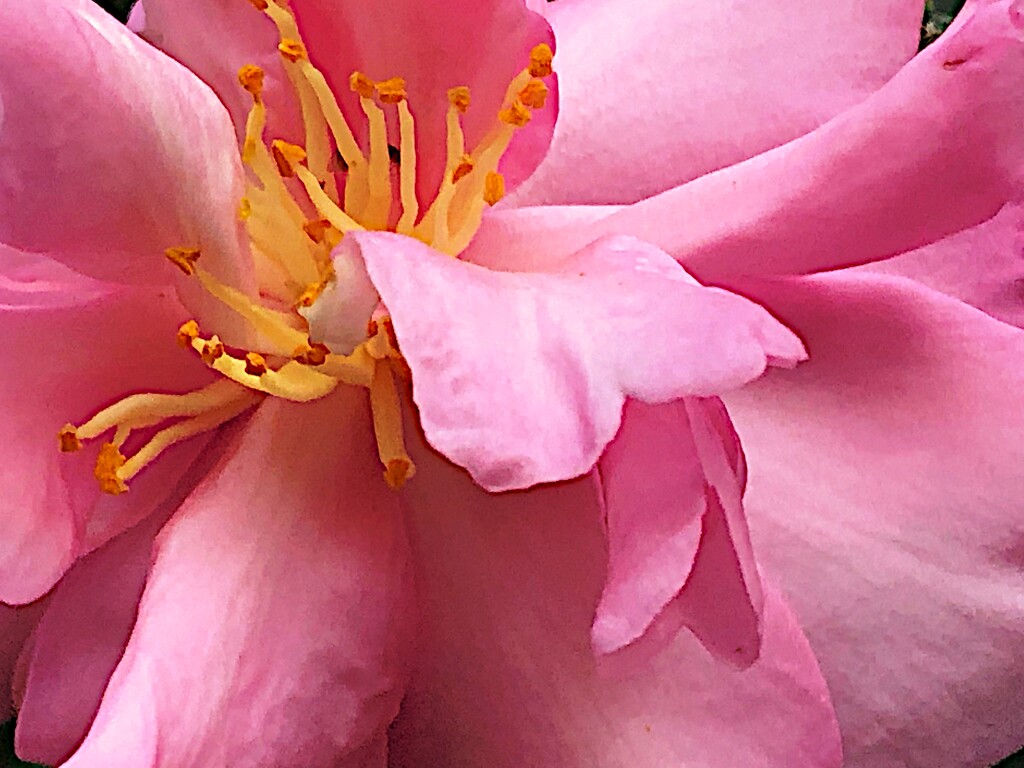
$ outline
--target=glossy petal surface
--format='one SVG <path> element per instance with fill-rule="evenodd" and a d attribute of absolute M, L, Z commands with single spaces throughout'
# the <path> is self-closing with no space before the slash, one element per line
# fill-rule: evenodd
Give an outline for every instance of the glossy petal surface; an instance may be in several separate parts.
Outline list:
<path fill-rule="evenodd" d="M 691 4 L 670 0 L 563 0 L 555 3 L 538 3 L 553 25 L 560 46 L 555 65 L 561 79 L 563 108 L 549 156 L 515 200 L 520 203 L 628 203 L 664 190 L 796 138 L 853 105 L 882 85 L 916 51 L 923 3 L 898 0 L 797 0 L 776 11 L 745 0 L 703 0 Z"/>
<path fill-rule="evenodd" d="M 721 768 L 749 765 L 784 768 L 837 768 L 840 762 L 838 734 L 817 667 L 792 616 L 772 591 L 765 606 L 765 642 L 761 660 L 744 672 L 734 670 L 707 654 L 694 639 L 683 632 L 654 655 L 642 647 L 596 662 L 590 650 L 590 626 L 605 578 L 605 548 L 596 489 L 587 479 L 522 493 L 489 495 L 469 483 L 457 470 L 420 454 L 414 455 L 421 472 L 406 488 L 424 619 L 421 660 L 392 735 L 392 768 L 438 765 L 448 768 L 520 768 L 527 765 L 591 768 L 693 765 Z"/>
<path fill-rule="evenodd" d="M 412 605 L 407 565 L 408 549 L 396 497 L 381 480 L 363 394 L 352 390 L 314 405 L 296 406 L 271 399 L 259 408 L 226 456 L 191 495 L 157 540 L 154 563 L 141 603 L 138 622 L 84 744 L 66 764 L 70 768 L 125 766 L 160 768 L 254 768 L 258 766 L 385 766 L 384 729 L 394 716 L 403 691 Z"/>
<path fill-rule="evenodd" d="M 834 698 L 850 764 L 860 767 L 986 765 L 1016 750 L 1024 737 L 1024 673 L 1019 662 L 1024 650 L 1024 477 L 1020 470 L 1024 457 L 1024 332 L 911 282 L 893 278 L 839 276 L 757 288 L 755 292 L 806 337 L 811 361 L 793 372 L 780 372 L 726 399 L 750 459 L 750 483 L 746 499 L 756 550 L 790 597 L 820 661 Z"/>

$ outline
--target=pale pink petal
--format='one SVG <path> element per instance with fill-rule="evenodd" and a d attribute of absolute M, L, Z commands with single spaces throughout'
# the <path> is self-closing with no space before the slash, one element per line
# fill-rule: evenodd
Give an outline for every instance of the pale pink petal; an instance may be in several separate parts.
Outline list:
<path fill-rule="evenodd" d="M 757 551 L 792 601 L 819 658 L 836 704 L 850 764 L 863 768 L 987 765 L 1018 748 L 1024 735 L 1024 667 L 1024 472 L 1024 332 L 911 282 L 897 278 L 836 275 L 753 289 L 807 338 L 811 362 L 792 372 L 781 372 L 726 398 L 749 458 L 751 471 L 747 505 Z"/>
<path fill-rule="evenodd" d="M 656 620 L 677 630 L 681 624 L 692 629 L 710 651 L 738 664 L 750 664 L 757 658 L 760 643 L 759 622 L 763 599 L 741 501 L 745 470 L 739 445 L 725 409 L 718 400 L 691 399 L 653 406 L 627 400 L 620 431 L 599 463 L 609 538 L 609 572 L 593 628 L 594 646 L 600 652 L 613 652 L 638 639 Z"/>
<path fill-rule="evenodd" d="M 159 536 L 136 626 L 87 738 L 66 767 L 254 768 L 258 766 L 385 767 L 383 731 L 396 714 L 404 687 L 412 614 L 408 548 L 396 496 L 382 481 L 364 393 L 350 390 L 313 405 L 298 406 L 270 399 L 260 407 L 218 467 L 200 485 Z"/>
<path fill-rule="evenodd" d="M 1008 205 L 993 219 L 933 244 L 882 262 L 866 265 L 862 269 L 914 278 L 934 289 L 955 297 L 985 311 L 1000 320 L 1024 328 L 1024 207 Z"/>
<path fill-rule="evenodd" d="M 12 681 L 15 675 L 15 667 L 24 646 L 37 623 L 44 607 L 41 603 L 22 607 L 14 607 L 0 603 L 0 722 L 5 721 L 12 713 Z"/>
<path fill-rule="evenodd" d="M 963 10 L 964 21 L 921 54 L 875 95 L 803 138 L 624 209 L 585 228 L 577 226 L 580 215 L 563 222 L 557 214 L 530 216 L 530 229 L 516 236 L 517 248 L 558 258 L 606 234 L 628 234 L 647 240 L 673 255 L 704 282 L 731 286 L 739 275 L 804 273 L 879 260 L 910 250 L 992 218 L 1006 202 L 1019 199 L 1024 158 L 1024 98 L 1024 19 L 1009 0 L 977 0 Z"/>
<path fill-rule="evenodd" d="M 124 650 L 136 616 L 137 606 L 149 569 L 153 538 L 181 498 L 171 498 L 151 517 L 80 561 L 66 574 L 50 596 L 46 611 L 36 630 L 18 715 L 15 746 L 20 759 L 57 766 L 77 748 L 89 728 L 109 679 Z"/>
<path fill-rule="evenodd" d="M 127 25 L 150 43 L 183 64 L 210 86 L 228 110 L 239 138 L 244 135 L 246 119 L 252 105 L 252 98 L 238 83 L 238 70 L 248 64 L 260 66 L 266 74 L 263 97 L 267 106 L 273 137 L 303 142 L 299 108 L 290 82 L 283 68 L 278 46 L 279 38 L 276 27 L 249 2 L 230 0 L 190 0 L 186 3 L 169 0 L 139 0 L 133 9 Z"/>
<path fill-rule="evenodd" d="M 186 392 L 210 381 L 210 375 L 203 365 L 176 345 L 175 331 L 186 315 L 170 289 L 126 288 L 82 279 L 56 266 L 23 261 L 16 280 L 4 267 L 6 305 L 0 312 L 0 331 L 5 345 L 0 377 L 0 447 L 0 485 L 6 489 L 0 503 L 0 600 L 18 603 L 30 602 L 43 594 L 78 557 L 144 517 L 167 496 L 168 490 L 201 450 L 204 440 L 194 440 L 171 449 L 133 482 L 131 492 L 117 497 L 101 495 L 93 476 L 93 464 L 100 440 L 76 454 L 60 454 L 56 434 L 68 422 L 77 424 L 131 392 Z"/>
<path fill-rule="evenodd" d="M 228 116 L 209 89 L 178 65 L 131 34 L 94 3 L 83 0 L 40 0 L 30 3 L 4 3 L 0 8 L 0 25 L 6 40 L 0 52 L 0 241 L 25 250 L 43 252 L 87 274 L 118 282 L 170 283 L 178 271 L 162 257 L 166 247 L 202 247 L 207 267 L 244 288 L 249 255 L 242 247 L 236 209 L 242 193 L 240 164 Z"/>
<path fill-rule="evenodd" d="M 574 477 L 589 471 L 617 430 L 625 397 L 659 403 L 687 395 L 710 395 L 758 377 L 769 363 L 792 364 L 804 355 L 799 341 L 764 310 L 738 296 L 698 285 L 663 252 L 627 237 L 599 241 L 547 273 L 496 272 L 443 255 L 414 240 L 388 233 L 357 233 L 347 237 L 339 252 L 358 253 L 391 315 L 401 348 L 413 372 L 413 395 L 429 442 L 490 490 L 506 490 Z"/>
<path fill-rule="evenodd" d="M 765 640 L 761 660 L 745 671 L 736 671 L 712 657 L 686 632 L 648 656 L 642 647 L 596 661 L 590 649 L 590 626 L 605 577 L 605 547 L 596 487 L 587 479 L 511 494 L 490 495 L 471 485 L 463 475 L 437 458 L 414 454 L 421 471 L 406 487 L 421 604 L 425 613 L 421 635 L 422 655 L 392 734 L 392 768 L 435 766 L 454 768 L 553 766 L 560 768 L 626 768 L 693 765 L 705 768 L 808 768 L 839 767 L 839 736 L 823 681 L 797 624 L 774 591 L 768 593 L 765 609 Z"/>
<path fill-rule="evenodd" d="M 549 156 L 515 199 L 521 204 L 633 202 L 794 139 L 855 104 L 886 82 L 916 52 L 923 3 L 898 0 L 798 0 L 776 10 L 743 0 L 703 0 L 694 4 L 673 0 L 561 0 L 552 4 L 540 3 L 553 26 L 560 46 L 554 66 L 561 79 L 562 109 Z"/>

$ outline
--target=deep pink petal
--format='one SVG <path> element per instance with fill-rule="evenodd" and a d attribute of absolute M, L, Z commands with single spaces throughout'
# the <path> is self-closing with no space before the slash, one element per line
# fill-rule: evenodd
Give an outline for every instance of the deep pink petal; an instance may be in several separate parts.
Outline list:
<path fill-rule="evenodd" d="M 710 651 L 739 664 L 752 664 L 760 650 L 759 615 L 764 600 L 743 513 L 741 496 L 745 472 L 735 434 L 721 401 L 691 399 L 653 406 L 627 400 L 621 429 L 599 463 L 609 538 L 609 572 L 593 628 L 594 646 L 600 652 L 613 652 L 638 639 L 657 619 L 665 625 L 690 627 Z"/>
<path fill-rule="evenodd" d="M 4 3 L 0 10 L 0 27 L 6 31 L 0 56 L 0 241 L 25 250 L 44 252 L 82 272 L 116 282 L 170 283 L 177 270 L 162 257 L 165 248 L 183 246 L 203 248 L 206 266 L 234 284 L 245 286 L 248 254 L 242 247 L 236 212 L 242 193 L 240 163 L 229 119 L 211 91 L 181 67 L 135 37 L 93 3 L 82 0 L 41 0 L 31 3 Z"/>
<path fill-rule="evenodd" d="M 211 380 L 203 365 L 176 346 L 175 331 L 186 315 L 170 289 L 116 287 L 81 278 L 56 266 L 26 258 L 16 280 L 4 267 L 6 307 L 0 311 L 0 333 L 5 342 L 0 383 L 4 396 L 0 406 L 0 484 L 7 489 L 0 503 L 0 600 L 26 603 L 45 593 L 76 558 L 148 515 L 166 496 L 169 488 L 200 452 L 205 441 L 199 438 L 171 449 L 133 481 L 131 492 L 115 497 L 101 494 L 92 475 L 98 441 L 76 454 L 59 454 L 56 435 L 66 422 L 80 424 L 96 412 L 132 392 L 186 392 Z"/>
<path fill-rule="evenodd" d="M 604 537 L 595 487 L 587 479 L 514 494 L 489 495 L 469 483 L 456 469 L 416 453 L 420 473 L 406 486 L 405 495 L 412 505 L 411 527 L 424 620 L 421 659 L 392 735 L 392 768 L 443 766 L 450 768 L 557 766 L 561 768 L 625 768 L 690 765 L 723 768 L 746 766 L 819 768 L 840 765 L 838 731 L 814 659 L 795 622 L 776 593 L 770 591 L 765 608 L 765 642 L 761 660 L 744 672 L 735 671 L 709 655 L 685 632 L 651 656 L 638 660 L 630 650 L 597 662 L 590 651 L 589 631 L 605 575 Z"/>
<path fill-rule="evenodd" d="M 382 734 L 396 713 L 403 691 L 412 613 L 407 544 L 396 495 L 381 480 L 364 394 L 350 390 L 313 405 L 299 406 L 269 399 L 253 416 L 230 453 L 202 483 L 159 536 L 136 627 L 82 748 L 65 764 L 69 767 L 236 768 L 276 765 L 320 767 L 385 766 Z"/>
<path fill-rule="evenodd" d="M 1024 735 L 1020 714 L 1024 707 L 1024 571 L 1024 365 L 1024 332 L 911 282 L 895 278 L 839 275 L 758 288 L 756 293 L 806 336 L 811 362 L 792 372 L 781 372 L 726 398 L 750 460 L 749 515 L 758 552 L 789 595 L 817 654 L 834 697 L 850 763 L 859 767 L 987 765 L 1018 748 Z"/>
<path fill-rule="evenodd" d="M 873 271 L 910 277 L 928 286 L 966 302 L 1005 322 L 1024 328 L 1024 209 L 1020 206 L 1007 206 L 993 219 L 933 244 L 888 260 L 862 267 Z"/>
<path fill-rule="evenodd" d="M 783 12 L 768 12 L 763 6 L 738 0 L 704 0 L 698 3 L 681 3 L 676 0 L 567 0 L 538 4 L 552 23 L 560 46 L 554 67 L 560 76 L 563 107 L 549 156 L 516 198 L 517 203 L 630 203 L 742 160 L 800 136 L 853 105 L 878 88 L 912 56 L 918 43 L 922 3 L 897 0 L 803 0 L 787 3 Z"/>
<path fill-rule="evenodd" d="M 361 257 L 392 318 L 402 351 L 413 372 L 414 396 L 424 430 L 433 445 L 490 490 L 504 490 L 575 477 L 588 471 L 617 431 L 625 396 L 658 403 L 687 395 L 711 395 L 759 376 L 770 362 L 789 364 L 803 357 L 799 341 L 759 307 L 739 297 L 698 285 L 663 252 L 627 237 L 602 240 L 546 274 L 497 272 L 447 257 L 414 240 L 386 233 L 357 233 L 346 238 L 335 259 Z"/>
<path fill-rule="evenodd" d="M 15 747 L 20 759 L 50 765 L 60 764 L 81 743 L 95 715 L 107 683 L 122 654 L 132 628 L 150 564 L 153 538 L 181 498 L 171 498 L 150 518 L 89 555 L 68 572 L 51 594 L 46 611 L 36 630 L 17 721 Z"/>
<path fill-rule="evenodd" d="M 12 713 L 12 680 L 15 675 L 15 667 L 24 645 L 37 624 L 44 606 L 40 604 L 21 607 L 16 607 L 0 604 L 0 721 L 5 721 Z"/>

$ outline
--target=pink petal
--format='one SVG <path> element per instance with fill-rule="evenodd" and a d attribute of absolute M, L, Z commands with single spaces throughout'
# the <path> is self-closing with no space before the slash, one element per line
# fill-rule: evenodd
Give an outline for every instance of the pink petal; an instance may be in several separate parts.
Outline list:
<path fill-rule="evenodd" d="M 690 627 L 713 653 L 746 666 L 755 661 L 760 647 L 759 624 L 763 599 L 741 501 L 745 470 L 738 442 L 725 409 L 718 400 L 688 400 L 653 406 L 628 401 L 619 433 L 599 462 L 609 536 L 609 572 L 593 629 L 594 647 L 600 652 L 613 652 L 638 639 L 658 619 L 663 625 Z"/>
<path fill-rule="evenodd" d="M 1022 20 L 1008 0 L 979 0 L 962 11 L 965 21 L 916 58 L 875 95 L 805 137 L 622 210 L 586 228 L 579 228 L 580 214 L 566 220 L 559 214 L 529 216 L 530 229 L 515 236 L 519 251 L 545 252 L 551 258 L 570 253 L 606 234 L 628 234 L 651 242 L 674 256 L 704 282 L 732 286 L 740 275 L 804 273 L 878 260 L 910 250 L 985 221 L 1020 194 L 1024 133 L 1018 129 L 1024 119 L 1024 36 L 1021 31 Z"/>
<path fill-rule="evenodd" d="M 50 765 L 59 764 L 78 747 L 92 722 L 109 679 L 123 652 L 136 617 L 137 606 L 149 569 L 153 539 L 180 499 L 171 498 L 161 511 L 82 560 L 66 574 L 51 595 L 47 609 L 36 631 L 28 667 L 24 694 L 18 714 L 15 746 L 20 759 Z"/>
<path fill-rule="evenodd" d="M 758 552 L 780 579 L 808 633 L 834 697 L 850 764 L 861 767 L 986 765 L 1019 748 L 1024 731 L 1019 715 L 1024 705 L 1024 520 L 1021 513 L 1024 494 L 1024 333 L 911 282 L 897 278 L 837 275 L 756 288 L 756 292 L 806 336 L 811 362 L 792 372 L 779 372 L 727 399 L 751 463 L 747 505 Z"/>
<path fill-rule="evenodd" d="M 233 132 L 222 106 L 197 79 L 127 31 L 94 3 L 83 0 L 40 0 L 30 3 L 4 3 L 0 10 L 0 25 L 6 32 L 0 55 L 0 241 L 25 250 L 44 252 L 84 273 L 116 282 L 170 283 L 177 270 L 162 257 L 166 247 L 202 247 L 207 266 L 236 285 L 245 285 L 248 253 L 242 249 L 236 211 L 242 194 L 240 165 Z"/>
<path fill-rule="evenodd" d="M 620 237 L 600 241 L 547 273 L 496 272 L 447 257 L 414 240 L 387 233 L 358 233 L 347 237 L 340 253 L 355 247 L 393 319 L 397 336 L 414 376 L 414 396 L 423 428 L 432 444 L 489 490 L 506 490 L 574 477 L 589 471 L 617 430 L 625 396 L 660 403 L 686 395 L 711 395 L 755 378 L 772 362 L 790 364 L 803 357 L 800 342 L 759 307 L 737 296 L 700 286 L 662 252 L 638 241 Z"/>
<path fill-rule="evenodd" d="M 653 656 L 638 659 L 630 650 L 597 663 L 590 652 L 589 630 L 605 574 L 604 538 L 596 489 L 588 479 L 512 494 L 488 495 L 436 458 L 416 454 L 420 472 L 406 487 L 421 604 L 425 613 L 421 635 L 422 656 L 392 734 L 392 768 L 430 766 L 508 768 L 555 765 L 559 768 L 636 768 L 640 766 L 815 768 L 840 765 L 839 737 L 826 690 L 809 649 L 789 611 L 773 590 L 765 605 L 765 643 L 761 660 L 744 672 L 735 671 L 708 655 L 693 638 L 683 633 Z"/>
<path fill-rule="evenodd" d="M 296 406 L 271 399 L 260 407 L 221 464 L 206 478 L 159 536 L 136 627 L 85 742 L 66 767 L 251 768 L 270 765 L 324 767 L 385 766 L 383 732 L 396 713 L 403 690 L 412 606 L 405 533 L 397 508 L 398 497 L 382 482 L 364 395 L 349 390 L 313 405 Z"/>
<path fill-rule="evenodd" d="M 0 335 L 5 340 L 4 365 L 0 371 L 0 447 L 0 485 L 7 489 L 0 503 L 0 599 L 17 604 L 32 601 L 48 590 L 74 560 L 149 514 L 168 495 L 168 489 L 203 449 L 204 440 L 194 440 L 171 449 L 134 481 L 130 493 L 115 497 L 100 494 L 92 474 L 98 442 L 76 454 L 59 454 L 56 435 L 66 422 L 79 423 L 129 393 L 151 391 L 188 391 L 210 381 L 204 366 L 176 346 L 174 333 L 186 314 L 168 289 L 118 287 L 83 279 L 53 265 L 26 257 L 19 276 L 43 279 L 27 281 L 13 279 L 4 264 L 6 307 L 0 310 Z"/>
<path fill-rule="evenodd" d="M 128 26 L 150 43 L 183 64 L 210 86 L 227 109 L 239 137 L 244 135 L 246 119 L 252 105 L 252 98 L 238 83 L 238 70 L 246 64 L 260 65 L 266 75 L 263 94 L 275 138 L 284 137 L 292 141 L 304 142 L 299 110 L 292 87 L 283 68 L 278 48 L 279 37 L 275 26 L 249 3 L 218 0 L 190 0 L 186 4 L 169 0 L 139 0 L 133 8 Z"/>
<path fill-rule="evenodd" d="M 633 202 L 747 158 L 797 137 L 856 104 L 886 82 L 916 51 L 921 21 L 921 3 L 892 0 L 801 0 L 787 3 L 783 12 L 772 12 L 762 5 L 734 0 L 713 0 L 684 4 L 674 0 L 588 0 L 581 2 L 540 3 L 553 26 L 560 45 L 555 67 L 561 78 L 563 107 L 549 156 L 516 198 L 520 204 L 587 202 L 594 203 Z"/>
<path fill-rule="evenodd" d="M 960 299 L 1003 321 L 1024 328 L 1024 207 L 1007 205 L 997 216 L 982 224 L 920 249 L 862 268 L 877 272 L 911 277 L 934 289 Z"/>

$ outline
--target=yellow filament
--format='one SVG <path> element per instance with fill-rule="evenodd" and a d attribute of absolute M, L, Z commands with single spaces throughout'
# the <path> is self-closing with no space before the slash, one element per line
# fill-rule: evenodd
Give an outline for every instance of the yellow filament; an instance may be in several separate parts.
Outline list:
<path fill-rule="evenodd" d="M 400 403 L 389 360 L 376 361 L 370 392 L 373 423 L 379 457 L 384 467 L 384 479 L 391 488 L 397 490 L 410 478 L 415 475 L 415 467 L 405 447 Z"/>
<path fill-rule="evenodd" d="M 321 216 L 333 226 L 343 233 L 362 230 L 362 226 L 342 210 L 339 206 L 334 203 L 320 187 L 316 177 L 307 169 L 301 166 L 296 166 L 295 171 L 298 178 L 306 190 L 311 201 Z"/>
<path fill-rule="evenodd" d="M 455 194 L 455 174 L 464 161 L 465 149 L 465 139 L 459 115 L 464 111 L 452 96 L 446 116 L 447 135 L 446 140 L 446 169 L 438 193 L 416 231 L 416 236 L 439 251 L 456 255 L 449 247 L 449 226 L 448 222 L 451 204 Z"/>
<path fill-rule="evenodd" d="M 402 213 L 395 230 L 400 234 L 411 235 L 419 213 L 419 205 L 416 193 L 416 167 L 415 126 L 413 116 L 408 106 L 407 100 L 402 99 L 397 105 L 399 117 L 401 163 L 399 171 L 400 175 L 400 194 L 402 206 Z"/>
<path fill-rule="evenodd" d="M 233 419 L 251 407 L 259 400 L 261 396 L 243 390 L 234 399 L 218 409 L 208 411 L 199 415 L 157 432 L 150 441 L 125 462 L 117 472 L 118 477 L 123 481 L 130 480 L 168 448 L 191 437 L 212 430 Z"/>
<path fill-rule="evenodd" d="M 168 419 L 194 416 L 222 407 L 239 396 L 241 391 L 238 386 L 225 380 L 219 380 L 203 388 L 186 394 L 177 395 L 163 394 L 144 394 L 132 395 L 99 412 L 85 423 L 73 430 L 79 441 L 92 439 L 111 429 L 122 426 L 132 430 L 156 425 Z"/>
<path fill-rule="evenodd" d="M 273 351 L 278 354 L 286 354 L 305 341 L 306 335 L 289 324 L 294 321 L 292 315 L 272 310 L 254 302 L 242 292 L 221 283 L 204 270 L 197 270 L 197 277 L 207 291 L 250 323 L 273 347 Z"/>
<path fill-rule="evenodd" d="M 390 168 L 386 119 L 383 111 L 371 98 L 359 97 L 360 105 L 367 119 L 369 130 L 369 161 L 368 173 L 369 195 L 362 215 L 356 214 L 368 229 L 384 229 L 387 225 L 392 199 Z"/>

